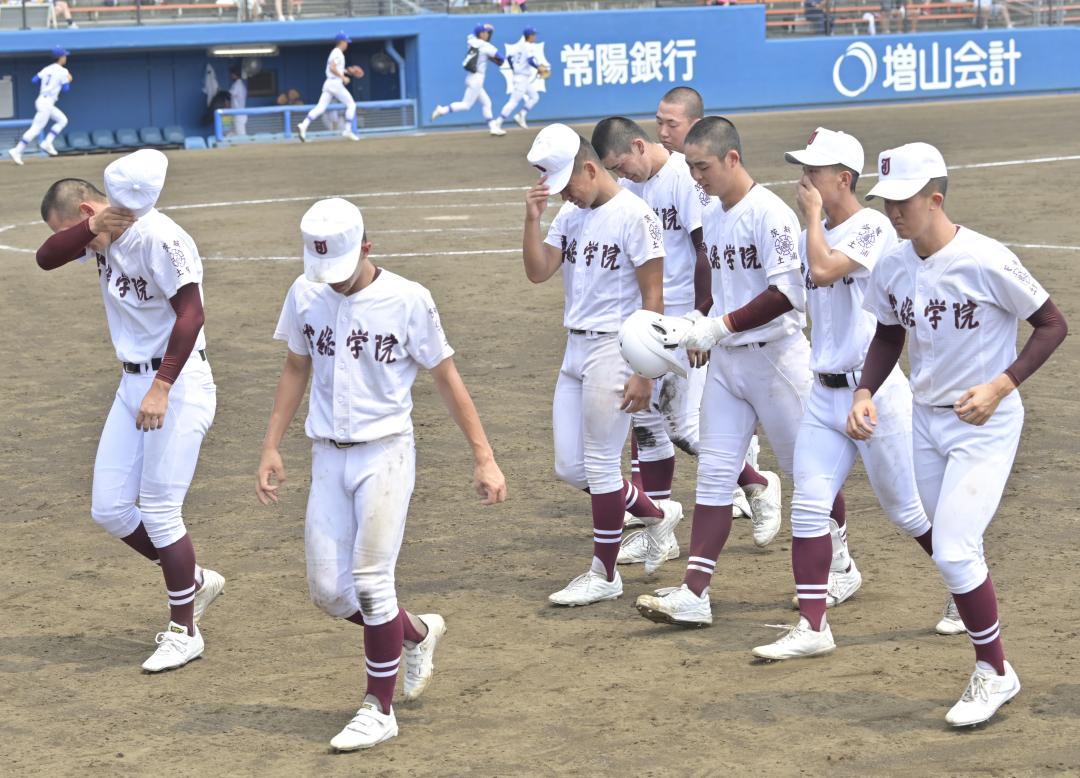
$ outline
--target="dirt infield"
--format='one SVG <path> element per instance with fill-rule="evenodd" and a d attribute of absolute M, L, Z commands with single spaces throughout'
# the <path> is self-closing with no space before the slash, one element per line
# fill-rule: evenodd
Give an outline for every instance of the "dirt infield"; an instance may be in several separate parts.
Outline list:
<path fill-rule="evenodd" d="M 826 659 L 755 665 L 749 651 L 792 620 L 789 526 L 767 550 L 753 547 L 747 522 L 737 522 L 713 585 L 714 627 L 697 632 L 662 628 L 636 616 L 635 596 L 680 581 L 684 561 L 671 561 L 651 580 L 624 568 L 624 598 L 580 609 L 555 610 L 545 597 L 584 570 L 591 549 L 587 500 L 552 476 L 551 396 L 564 342 L 560 284 L 529 285 L 519 263 L 523 189 L 534 177 L 523 156 L 535 132 L 513 130 L 505 139 L 467 133 L 174 153 L 162 204 L 195 237 L 204 256 L 208 347 L 218 386 L 218 411 L 184 512 L 202 561 L 228 577 L 227 591 L 205 618 L 206 655 L 179 672 L 147 677 L 138 670 L 166 616 L 160 571 L 102 532 L 89 518 L 90 473 L 96 442 L 118 378 L 91 264 L 43 274 L 28 253 L 48 232 L 35 222 L 41 194 L 54 179 L 73 175 L 99 181 L 107 156 L 0 165 L 0 329 L 8 333 L 0 387 L 5 433 L 0 440 L 2 571 L 0 599 L 0 771 L 7 775 L 778 775 L 1080 775 L 1080 681 L 1075 614 L 1079 405 L 1074 386 L 1080 359 L 1071 341 L 1023 389 L 1028 416 L 1017 465 L 986 544 L 1001 602 L 1005 646 L 1025 685 L 1022 694 L 983 730 L 951 731 L 942 717 L 963 689 L 973 660 L 968 640 L 933 634 L 945 591 L 929 560 L 884 519 L 859 469 L 847 485 L 852 549 L 866 580 L 859 594 L 829 616 L 839 648 Z M 298 219 L 315 197 L 356 194 L 381 264 L 429 286 L 509 482 L 511 501 L 482 511 L 471 494 L 468 451 L 425 377 L 416 384 L 418 479 L 398 574 L 399 596 L 412 611 L 444 613 L 449 627 L 432 686 L 421 702 L 397 706 L 401 736 L 369 753 L 333 755 L 327 743 L 358 707 L 363 686 L 362 631 L 324 616 L 309 603 L 304 575 L 302 525 L 310 454 L 299 422 L 283 447 L 290 478 L 279 506 L 262 509 L 253 496 L 253 475 L 284 347 L 270 338 L 286 289 L 300 271 Z M 912 140 L 936 142 L 952 166 L 1053 158 L 1073 159 L 954 170 L 948 206 L 953 219 L 1010 243 L 1076 325 L 1080 322 L 1080 222 L 1073 213 L 1080 171 L 1080 95 L 1015 100 L 748 116 L 740 119 L 748 167 L 760 182 L 780 182 L 796 174 L 781 158 L 819 124 L 856 133 L 872 161 L 880 148 Z M 692 505 L 694 462 L 680 454 L 674 497 Z M 678 529 L 686 558 L 690 520 Z M 775 187 L 791 202 L 790 184 Z"/>

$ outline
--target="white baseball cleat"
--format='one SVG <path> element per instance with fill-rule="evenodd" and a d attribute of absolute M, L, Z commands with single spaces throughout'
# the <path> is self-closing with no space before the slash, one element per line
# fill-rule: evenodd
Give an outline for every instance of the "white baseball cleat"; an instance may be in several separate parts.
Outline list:
<path fill-rule="evenodd" d="M 825 622 L 821 631 L 812 630 L 807 619 L 800 617 L 798 624 L 793 627 L 782 637 L 773 643 L 753 648 L 752 653 L 756 657 L 772 661 L 817 656 L 832 652 L 836 646 L 829 626 Z"/>
<path fill-rule="evenodd" d="M 393 709 L 387 714 L 383 714 L 374 703 L 365 702 L 350 722 L 330 742 L 330 746 L 338 751 L 350 751 L 369 748 L 396 736 L 398 732 L 398 727 Z"/>
<path fill-rule="evenodd" d="M 624 537 L 617 559 L 617 564 L 637 564 L 645 562 L 648 548 L 651 541 L 649 536 L 645 531 L 639 530 Z M 666 561 L 678 558 L 680 554 L 680 548 L 673 534 L 666 550 Z"/>
<path fill-rule="evenodd" d="M 624 529 L 639 528 L 645 526 L 645 522 L 640 518 L 628 512 L 624 512 Z"/>
<path fill-rule="evenodd" d="M 411 701 L 419 698 L 431 681 L 433 670 L 433 659 L 436 647 L 446 631 L 445 619 L 437 614 L 425 614 L 417 616 L 428 628 L 428 632 L 423 641 L 410 648 L 404 647 L 405 665 L 404 700 Z"/>
<path fill-rule="evenodd" d="M 663 517 L 654 523 L 646 525 L 644 532 L 648 535 L 649 541 L 647 545 L 644 563 L 646 573 L 651 575 L 666 561 L 670 558 L 667 554 L 671 545 L 674 541 L 674 530 L 684 516 L 682 506 L 679 502 L 669 499 L 657 501 L 657 505 L 663 512 Z"/>
<path fill-rule="evenodd" d="M 609 582 L 603 574 L 598 574 L 590 568 L 588 572 L 573 579 L 565 588 L 550 595 L 549 600 L 552 604 L 571 607 L 591 604 L 597 602 L 616 599 L 623 594 L 623 587 L 621 577 L 617 571 L 613 580 Z"/>
<path fill-rule="evenodd" d="M 706 626 L 712 623 L 711 605 L 707 588 L 700 597 L 696 595 L 684 584 L 679 587 L 669 587 L 658 589 L 654 595 L 640 595 L 636 602 L 636 608 L 643 617 L 653 622 L 689 626 Z"/>
<path fill-rule="evenodd" d="M 194 621 L 198 623 L 209 606 L 223 593 L 226 581 L 224 577 L 215 571 L 203 567 L 203 583 L 194 595 Z"/>
<path fill-rule="evenodd" d="M 938 634 L 945 635 L 956 635 L 966 633 L 966 628 L 959 613 L 952 595 L 950 594 L 947 598 L 942 619 L 935 625 L 935 630 Z"/>
<path fill-rule="evenodd" d="M 528 129 L 525 114 L 524 112 L 519 112 L 513 116 L 513 118 L 516 124 L 523 129 Z"/>
<path fill-rule="evenodd" d="M 779 476 L 775 473 L 770 471 L 761 471 L 761 475 L 767 480 L 767 485 L 763 487 L 759 485 L 749 495 L 754 542 L 756 546 L 763 547 L 767 545 L 775 538 L 779 531 L 781 523 L 781 485 Z"/>
<path fill-rule="evenodd" d="M 307 126 L 300 124 L 297 129 L 297 133 L 299 138 L 301 142 L 306 142 L 307 138 L 306 137 Z"/>
<path fill-rule="evenodd" d="M 968 685 L 959 701 L 950 709 L 946 716 L 946 722 L 955 727 L 972 726 L 989 720 L 999 708 L 1017 695 L 1021 689 L 1020 680 L 1008 661 L 1005 661 L 1005 675 L 1000 676 L 992 669 L 985 669 L 977 666 L 970 679 Z"/>
<path fill-rule="evenodd" d="M 741 487 L 736 487 L 733 493 L 732 514 L 732 518 L 752 518 L 752 513 L 749 502 L 744 491 Z"/>
<path fill-rule="evenodd" d="M 862 577 L 853 560 L 849 558 L 851 568 L 845 572 L 830 571 L 828 579 L 828 585 L 826 597 L 826 608 L 833 608 L 851 598 L 861 586 Z M 799 606 L 797 594 L 792 599 L 792 607 L 797 610 Z"/>
<path fill-rule="evenodd" d="M 342 133 L 342 137 L 354 141 L 359 141 L 360 137 L 350 128 L 346 128 Z"/>
<path fill-rule="evenodd" d="M 450 112 L 448 108 L 437 104 L 431 115 L 431 121 L 435 121 L 440 117 L 445 115 Z"/>
<path fill-rule="evenodd" d="M 8 149 L 8 154 L 11 160 L 16 164 L 20 166 L 24 164 L 22 157 L 22 152 L 14 148 Z"/>
<path fill-rule="evenodd" d="M 55 147 L 52 141 L 46 141 L 40 142 L 39 148 L 44 151 L 50 156 L 58 156 L 59 153 Z"/>
<path fill-rule="evenodd" d="M 493 125 L 489 125 L 489 131 L 492 136 L 504 136 L 508 133 L 499 126 L 495 124 L 491 124 Z"/>
<path fill-rule="evenodd" d="M 158 648 L 142 665 L 142 669 L 149 674 L 178 668 L 201 656 L 204 650 L 204 641 L 200 631 L 196 625 L 194 636 L 189 636 L 186 627 L 171 621 L 165 631 L 157 634 L 156 641 Z"/>

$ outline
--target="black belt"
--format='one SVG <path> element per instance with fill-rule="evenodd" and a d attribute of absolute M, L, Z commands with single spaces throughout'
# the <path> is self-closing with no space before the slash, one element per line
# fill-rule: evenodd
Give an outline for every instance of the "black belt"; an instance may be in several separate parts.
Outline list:
<path fill-rule="evenodd" d="M 612 335 L 616 333 L 576 329 L 570 329 L 569 332 L 575 335 L 594 335 L 601 336 Z"/>
<path fill-rule="evenodd" d="M 330 439 L 326 439 L 326 442 L 330 444 L 339 449 L 346 449 L 362 444 L 359 442 L 340 442 L 336 440 Z"/>
<path fill-rule="evenodd" d="M 147 363 L 137 363 L 123 362 L 122 366 L 125 373 L 134 374 L 139 374 L 143 373 Z M 153 358 L 149 364 L 152 371 L 158 371 L 162 362 L 162 358 Z M 206 353 L 203 348 L 196 352 L 203 361 L 207 361 Z"/>
<path fill-rule="evenodd" d="M 819 383 L 826 388 L 857 388 L 858 382 L 854 371 L 849 373 L 832 374 L 824 373 L 817 373 L 816 376 Z"/>
<path fill-rule="evenodd" d="M 754 343 L 751 343 L 727 346 L 721 343 L 720 345 L 730 350 L 748 348 L 752 346 L 756 346 L 762 348 L 768 345 L 768 342 L 758 342 Z"/>

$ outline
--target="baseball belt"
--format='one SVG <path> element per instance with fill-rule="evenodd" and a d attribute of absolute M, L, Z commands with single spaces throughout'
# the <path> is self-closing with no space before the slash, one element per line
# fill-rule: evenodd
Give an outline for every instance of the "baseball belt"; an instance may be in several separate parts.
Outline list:
<path fill-rule="evenodd" d="M 149 366 L 150 371 L 157 371 L 162 363 L 162 358 L 153 358 L 149 364 L 145 363 L 137 363 L 123 362 L 122 366 L 125 373 L 134 374 L 140 374 L 144 372 L 150 372 L 144 369 Z M 207 361 L 205 349 L 201 349 L 196 352 L 203 361 Z"/>
<path fill-rule="evenodd" d="M 831 374 L 827 373 L 817 373 L 816 376 L 819 383 L 826 388 L 857 388 L 860 376 L 858 372 L 853 371 L 848 373 Z"/>

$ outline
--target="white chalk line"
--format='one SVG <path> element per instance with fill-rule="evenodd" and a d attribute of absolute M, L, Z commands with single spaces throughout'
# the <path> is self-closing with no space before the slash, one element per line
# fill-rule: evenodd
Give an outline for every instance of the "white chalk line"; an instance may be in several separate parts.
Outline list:
<path fill-rule="evenodd" d="M 487 255 L 500 254 L 520 254 L 522 247 L 513 247 L 515 248 L 450 251 L 432 251 L 377 254 L 373 253 L 369 255 L 372 260 L 425 257 Z M 211 256 L 203 257 L 203 262 L 243 262 L 266 261 L 301 261 L 301 256 L 297 254 L 288 256 L 261 256 L 241 257 Z"/>

